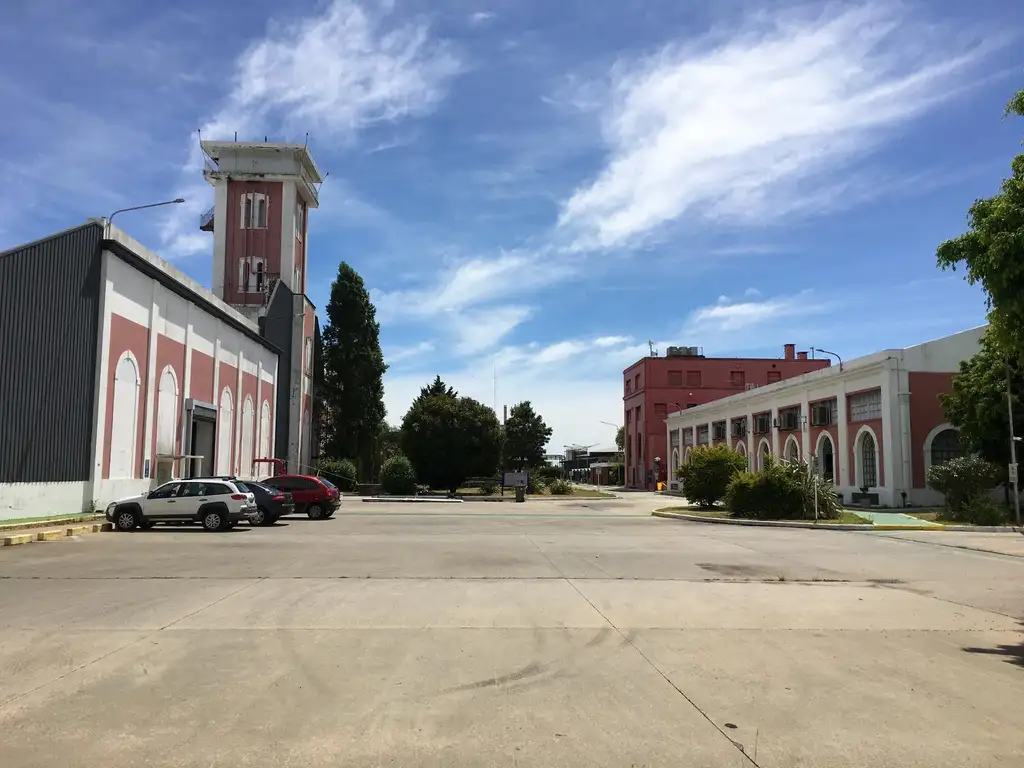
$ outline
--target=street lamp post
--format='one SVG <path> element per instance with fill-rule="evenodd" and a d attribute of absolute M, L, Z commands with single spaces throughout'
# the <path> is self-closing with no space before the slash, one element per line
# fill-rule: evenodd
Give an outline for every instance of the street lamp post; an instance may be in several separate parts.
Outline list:
<path fill-rule="evenodd" d="M 1019 495 L 1019 488 L 1018 471 L 1016 455 L 1016 442 L 1021 439 L 1015 436 L 1014 432 L 1013 413 L 1010 367 L 1008 361 L 1005 365 L 1007 384 L 1008 422 L 1010 438 L 1010 466 L 1009 470 L 1013 488 L 1016 525 L 1021 526 L 1021 517 Z"/>
<path fill-rule="evenodd" d="M 107 222 L 108 226 L 112 224 L 113 219 L 117 214 L 127 212 L 152 208 L 185 203 L 185 198 L 176 198 L 176 199 L 143 205 L 128 207 L 116 210 L 107 217 Z"/>

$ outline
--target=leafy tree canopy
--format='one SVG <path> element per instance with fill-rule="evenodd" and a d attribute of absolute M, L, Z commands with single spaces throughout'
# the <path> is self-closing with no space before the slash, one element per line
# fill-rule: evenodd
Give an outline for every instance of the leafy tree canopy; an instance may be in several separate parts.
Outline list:
<path fill-rule="evenodd" d="M 615 441 L 617 449 L 620 453 L 624 451 L 625 443 L 625 426 L 620 426 L 616 433 Z"/>
<path fill-rule="evenodd" d="M 959 373 L 953 378 L 951 393 L 939 395 L 947 420 L 958 429 L 963 448 L 995 464 L 1006 466 L 1010 459 L 1008 424 L 1007 383 L 1007 371 L 1014 396 L 1014 434 L 1024 435 L 1024 407 L 1019 398 L 1024 389 L 1024 376 L 1016 360 L 1009 357 L 999 336 L 989 329 L 982 338 L 980 352 L 960 364 Z"/>
<path fill-rule="evenodd" d="M 421 388 L 418 399 L 434 396 L 438 396 L 457 397 L 458 395 L 454 388 L 444 383 L 439 375 L 436 375 L 435 380 L 429 384 Z"/>
<path fill-rule="evenodd" d="M 963 266 L 969 284 L 980 283 L 987 294 L 991 328 L 1008 354 L 1024 360 L 1024 153 L 1013 159 L 1011 176 L 1004 180 L 998 194 L 990 198 L 976 200 L 968 212 L 968 232 L 939 245 L 937 259 L 940 268 L 954 270 Z M 1024 116 L 1024 89 L 1009 102 L 1006 114 Z"/>
<path fill-rule="evenodd" d="M 546 447 L 553 430 L 548 427 L 539 414 L 535 412 L 530 401 L 524 401 L 511 407 L 505 426 L 505 455 L 507 464 L 518 469 L 526 467 L 539 467 L 545 464 Z"/>
<path fill-rule="evenodd" d="M 401 443 L 404 455 L 411 461 L 419 481 L 437 489 L 444 489 L 454 493 L 467 478 L 493 476 L 498 469 L 502 447 L 502 436 L 499 422 L 491 409 L 470 398 L 453 396 L 446 393 L 417 398 L 403 419 L 401 430 Z"/>

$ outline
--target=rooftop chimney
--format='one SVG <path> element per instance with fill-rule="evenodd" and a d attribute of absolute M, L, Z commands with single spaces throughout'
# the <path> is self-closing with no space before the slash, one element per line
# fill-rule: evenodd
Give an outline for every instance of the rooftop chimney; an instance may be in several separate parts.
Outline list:
<path fill-rule="evenodd" d="M 791 361 L 796 359 L 795 354 L 795 344 L 784 344 L 784 360 Z"/>
<path fill-rule="evenodd" d="M 800 360 L 807 360 L 808 358 L 808 352 L 806 351 L 801 351 L 797 353 L 797 359 Z"/>

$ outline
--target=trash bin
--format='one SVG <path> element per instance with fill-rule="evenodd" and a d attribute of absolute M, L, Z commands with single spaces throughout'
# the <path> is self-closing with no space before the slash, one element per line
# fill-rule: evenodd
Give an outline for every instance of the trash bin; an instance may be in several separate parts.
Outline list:
<path fill-rule="evenodd" d="M 526 489 L 521 486 L 517 486 L 515 490 L 515 501 L 518 503 L 525 502 Z"/>

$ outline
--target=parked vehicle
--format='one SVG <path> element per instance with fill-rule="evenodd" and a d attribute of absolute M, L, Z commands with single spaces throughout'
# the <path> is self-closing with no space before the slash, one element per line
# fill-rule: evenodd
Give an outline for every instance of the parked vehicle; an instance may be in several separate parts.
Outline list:
<path fill-rule="evenodd" d="M 296 513 L 304 513 L 311 519 L 316 520 L 330 518 L 341 504 L 340 492 L 336 486 L 321 477 L 296 475 L 278 475 L 261 481 L 262 484 L 292 494 Z"/>
<path fill-rule="evenodd" d="M 226 530 L 256 511 L 255 496 L 239 481 L 230 477 L 213 478 L 194 478 L 168 482 L 146 494 L 113 502 L 106 508 L 106 517 L 120 531 L 127 531 L 138 527 L 149 530 L 156 522 L 169 523 L 200 522 L 207 531 Z"/>
<path fill-rule="evenodd" d="M 248 490 L 254 494 L 256 509 L 249 516 L 249 523 L 254 526 L 260 526 L 273 525 L 280 517 L 293 513 L 295 508 L 292 494 L 259 482 L 246 480 L 243 484 Z"/>

